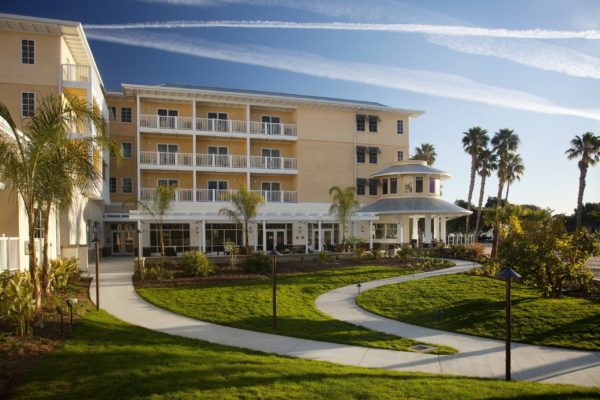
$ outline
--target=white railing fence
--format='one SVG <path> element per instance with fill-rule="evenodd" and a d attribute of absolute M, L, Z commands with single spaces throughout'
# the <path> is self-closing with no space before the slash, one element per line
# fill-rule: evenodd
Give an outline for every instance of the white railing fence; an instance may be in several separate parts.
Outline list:
<path fill-rule="evenodd" d="M 63 81 L 72 82 L 77 82 L 86 83 L 90 81 L 90 73 L 91 69 L 90 66 L 83 65 L 67 64 L 62 64 L 62 77 Z"/>
<path fill-rule="evenodd" d="M 475 235 L 472 233 L 468 234 L 460 233 L 450 233 L 449 235 L 448 233 L 446 240 L 446 244 L 451 245 L 466 245 L 475 243 Z"/>

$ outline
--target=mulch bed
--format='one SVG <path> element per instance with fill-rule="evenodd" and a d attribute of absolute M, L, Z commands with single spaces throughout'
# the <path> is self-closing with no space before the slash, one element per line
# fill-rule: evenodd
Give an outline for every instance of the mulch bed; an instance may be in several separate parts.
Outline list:
<path fill-rule="evenodd" d="M 25 337 L 14 336 L 14 330 L 7 320 L 0 318 L 0 398 L 8 398 L 12 389 L 18 386 L 29 372 L 47 355 L 57 346 L 61 344 L 69 335 L 71 330 L 66 299 L 78 297 L 78 305 L 74 308 L 73 319 L 73 325 L 89 310 L 94 307 L 89 299 L 88 290 L 91 279 L 82 279 L 76 284 L 72 285 L 67 291 L 55 293 L 43 299 L 44 307 L 44 328 L 33 327 L 33 335 Z M 61 333 L 60 317 L 56 309 L 57 304 L 64 308 L 64 333 Z"/>

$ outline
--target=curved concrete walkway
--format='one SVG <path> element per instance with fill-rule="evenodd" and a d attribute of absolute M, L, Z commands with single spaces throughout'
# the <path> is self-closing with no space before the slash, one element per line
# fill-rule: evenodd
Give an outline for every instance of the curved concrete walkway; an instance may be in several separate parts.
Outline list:
<path fill-rule="evenodd" d="M 209 342 L 287 356 L 326 361 L 349 365 L 404 371 L 413 371 L 482 377 L 503 378 L 504 369 L 503 344 L 497 341 L 474 338 L 474 343 L 479 343 L 477 347 L 464 349 L 458 355 L 444 356 L 361 347 L 288 337 L 227 327 L 201 321 L 175 314 L 149 304 L 137 295 L 132 284 L 133 261 L 128 258 L 103 259 L 100 268 L 100 307 L 123 321 L 150 329 L 173 335 L 203 340 Z M 516 373 L 515 378 L 557 383 L 566 383 L 590 386 L 600 386 L 600 353 L 572 351 L 520 345 L 515 345 L 513 364 Z M 357 324 L 373 324 L 375 330 L 394 329 L 386 325 L 391 322 L 399 323 L 369 314 L 358 319 L 347 313 L 354 300 L 350 290 L 356 295 L 356 287 L 350 286 L 329 293 L 318 299 L 318 307 L 326 307 L 328 313 L 343 314 L 341 319 L 348 319 Z M 440 338 L 455 335 L 443 332 L 436 334 L 427 329 L 415 327 L 414 335 L 419 336 L 419 330 L 426 333 L 421 334 L 427 341 L 441 344 Z M 463 265 L 435 273 L 455 273 L 473 266 Z M 90 289 L 91 298 L 95 302 L 95 281 Z M 415 275 L 419 277 L 433 275 L 429 273 Z M 529 349 L 525 352 L 519 352 L 521 347 Z M 357 307 L 357 312 L 366 312 Z M 370 283 L 365 283 L 363 287 L 369 287 Z M 451 343 L 444 343 L 452 346 L 459 347 Z"/>

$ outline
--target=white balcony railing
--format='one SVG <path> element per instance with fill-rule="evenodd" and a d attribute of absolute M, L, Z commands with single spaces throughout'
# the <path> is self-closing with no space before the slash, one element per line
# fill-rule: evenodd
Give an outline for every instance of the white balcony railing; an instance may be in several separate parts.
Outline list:
<path fill-rule="evenodd" d="M 165 166 L 193 166 L 193 154 L 189 153 L 178 153 L 158 152 L 140 151 L 140 165 Z"/>
<path fill-rule="evenodd" d="M 200 167 L 208 167 L 231 168 L 246 168 L 247 162 L 246 156 L 238 155 L 231 155 L 209 154 L 197 154 L 196 159 L 196 165 Z"/>
<path fill-rule="evenodd" d="M 196 118 L 196 130 L 201 131 L 207 132 L 238 133 L 246 133 L 247 125 L 245 121 L 233 120 L 225 120 L 202 118 Z"/>
<path fill-rule="evenodd" d="M 224 202 L 228 201 L 229 196 L 236 193 L 236 190 L 231 190 L 209 189 L 196 189 L 196 201 L 201 202 Z"/>
<path fill-rule="evenodd" d="M 173 194 L 172 200 L 178 202 L 194 202 L 194 189 L 176 189 Z M 141 188 L 141 201 L 151 201 L 155 200 L 156 196 L 156 188 Z"/>
<path fill-rule="evenodd" d="M 90 82 L 90 78 L 91 70 L 90 66 L 84 65 L 66 64 L 62 64 L 62 80 L 65 82 L 69 82 L 86 83 Z"/>
<path fill-rule="evenodd" d="M 147 115 L 142 114 L 140 117 L 140 125 L 142 128 L 146 128 L 166 130 L 193 130 L 193 117 L 171 116 Z"/>
<path fill-rule="evenodd" d="M 297 203 L 297 191 L 276 191 L 256 190 L 252 190 L 252 192 L 259 194 L 264 198 L 266 203 Z"/>
<path fill-rule="evenodd" d="M 250 156 L 250 168 L 257 169 L 287 170 L 297 170 L 297 158 L 276 157 Z"/>
<path fill-rule="evenodd" d="M 252 121 L 251 126 L 250 132 L 253 134 L 262 134 L 270 136 L 278 136 L 293 137 L 297 136 L 297 124 L 268 123 L 264 122 Z"/>

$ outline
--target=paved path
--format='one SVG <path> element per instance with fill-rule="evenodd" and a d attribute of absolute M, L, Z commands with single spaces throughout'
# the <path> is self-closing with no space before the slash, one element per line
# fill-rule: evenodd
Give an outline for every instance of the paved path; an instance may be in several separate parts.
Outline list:
<path fill-rule="evenodd" d="M 174 335 L 203 340 L 214 343 L 300 358 L 326 361 L 349 365 L 404 371 L 413 371 L 482 377 L 503 378 L 504 369 L 503 346 L 499 341 L 471 338 L 473 346 L 462 348 L 460 355 L 444 356 L 370 348 L 308 340 L 250 331 L 213 324 L 178 315 L 151 305 L 137 295 L 131 281 L 133 263 L 130 258 L 104 259 L 101 264 L 100 291 L 100 304 L 103 309 L 124 321 L 150 329 Z M 568 383 L 590 386 L 600 386 L 600 353 L 550 349 L 534 346 L 514 345 L 513 365 L 516 373 L 515 378 L 558 383 Z M 372 324 L 371 328 L 379 330 L 395 329 L 391 323 L 402 324 L 367 313 L 358 319 L 347 313 L 348 307 L 354 304 L 353 295 L 347 291 L 356 292 L 356 288 L 352 286 L 336 290 L 318 300 L 318 307 L 327 307 L 328 313 L 342 314 L 342 319 L 351 319 L 353 323 Z M 433 343 L 442 343 L 440 339 L 463 335 L 457 335 L 415 327 L 411 334 Z M 95 281 L 90 291 L 95 302 Z M 471 267 L 464 265 L 446 273 L 452 272 Z M 450 342 L 445 344 L 459 348 L 463 346 Z M 363 287 L 370 287 L 371 283 L 365 283 Z M 340 301 L 330 301 L 338 296 Z M 357 307 L 357 312 L 366 313 Z"/>

